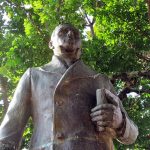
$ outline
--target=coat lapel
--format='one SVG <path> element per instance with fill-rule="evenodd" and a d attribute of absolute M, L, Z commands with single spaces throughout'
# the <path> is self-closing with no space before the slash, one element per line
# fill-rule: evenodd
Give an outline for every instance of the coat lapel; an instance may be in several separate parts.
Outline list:
<path fill-rule="evenodd" d="M 68 69 L 64 62 L 60 60 L 57 56 L 53 56 L 52 59 L 52 61 L 44 66 L 40 68 L 42 70 L 53 73 L 60 74 L 62 75 L 57 84 L 55 88 L 54 96 L 57 92 L 57 90 L 63 86 L 63 84 L 65 84 L 71 81 L 72 80 L 79 78 L 90 78 L 94 76 L 95 74 L 95 72 L 94 72 L 90 69 L 80 60 L 76 61 L 73 65 L 71 65 Z"/>
<path fill-rule="evenodd" d="M 93 78 L 95 74 L 95 72 L 94 72 L 90 69 L 80 60 L 79 60 L 76 62 L 68 68 L 62 76 L 58 83 L 57 84 L 57 85 L 55 89 L 55 94 L 58 88 L 62 89 L 60 88 L 64 85 L 62 84 L 66 84 L 70 82 L 71 80 L 85 78 Z"/>

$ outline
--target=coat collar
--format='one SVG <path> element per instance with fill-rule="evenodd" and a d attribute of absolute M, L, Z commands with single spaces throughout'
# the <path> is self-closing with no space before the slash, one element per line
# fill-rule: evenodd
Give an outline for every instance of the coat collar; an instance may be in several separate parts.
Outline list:
<path fill-rule="evenodd" d="M 61 59 L 54 55 L 51 62 L 47 64 L 42 67 L 40 67 L 40 71 L 41 70 L 48 72 L 54 73 L 58 73 L 62 74 L 62 76 L 59 81 L 56 87 L 56 89 L 62 85 L 68 83 L 72 80 L 79 78 L 88 78 L 96 74 L 94 73 L 96 72 L 94 72 L 85 65 L 80 59 L 78 60 L 68 68 L 67 67 L 65 63 Z"/>
<path fill-rule="evenodd" d="M 63 60 L 57 56 L 53 55 L 52 58 L 51 62 L 50 62 L 47 64 L 39 68 L 39 69 L 43 71 L 55 73 L 59 73 L 64 74 L 68 69 L 69 71 L 71 67 L 72 69 L 72 66 L 76 66 L 74 65 L 79 63 L 79 65 L 82 61 L 80 59 L 75 62 L 75 63 L 68 67 L 64 60 Z"/>
<path fill-rule="evenodd" d="M 58 92 L 56 91 L 60 91 L 57 89 L 62 89 L 63 85 L 65 84 L 69 84 L 69 82 L 70 82 L 77 79 L 85 78 L 90 79 L 88 78 L 93 78 L 95 74 L 95 72 L 88 68 L 82 61 L 83 60 L 79 60 L 77 61 L 67 69 L 66 70 L 64 74 L 63 74 L 61 78 L 57 84 L 56 88 L 55 89 L 55 94 Z"/>
<path fill-rule="evenodd" d="M 67 69 L 67 67 L 65 63 L 56 56 L 54 55 L 53 54 L 52 58 L 51 62 L 50 62 L 47 64 L 41 67 L 40 66 L 40 70 L 53 73 L 57 73 L 64 74 Z"/>

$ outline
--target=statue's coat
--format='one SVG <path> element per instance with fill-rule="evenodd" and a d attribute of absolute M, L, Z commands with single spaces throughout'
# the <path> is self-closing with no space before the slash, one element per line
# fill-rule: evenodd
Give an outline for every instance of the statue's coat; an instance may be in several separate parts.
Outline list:
<path fill-rule="evenodd" d="M 0 141 L 3 145 L 8 144 L 12 145 L 12 149 L 17 149 L 19 146 L 24 128 L 30 116 L 32 117 L 34 128 L 32 138 L 31 137 L 30 149 L 37 150 L 106 150 L 110 148 L 110 144 L 113 148 L 112 137 L 107 137 L 107 142 L 106 140 L 102 140 L 101 135 L 102 133 L 97 132 L 95 126 L 90 117 L 91 109 L 96 106 L 96 89 L 105 88 L 109 90 L 114 93 L 113 87 L 108 78 L 101 74 L 97 74 L 86 66 L 80 59 L 67 69 L 62 61 L 55 56 L 54 55 L 52 61 L 48 64 L 42 67 L 28 69 L 22 77 L 18 85 L 12 101 L 9 107 L 6 115 L 2 124 L 0 128 Z M 131 120 L 126 116 L 126 129 L 124 135 L 121 137 L 116 137 L 122 142 L 127 144 L 130 142 L 135 140 L 138 132 L 137 128 Z M 121 104 L 122 111 L 126 114 L 126 113 Z"/>

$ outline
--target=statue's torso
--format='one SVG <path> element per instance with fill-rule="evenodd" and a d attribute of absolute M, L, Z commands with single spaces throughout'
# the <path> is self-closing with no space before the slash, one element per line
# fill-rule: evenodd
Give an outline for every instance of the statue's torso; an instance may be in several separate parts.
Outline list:
<path fill-rule="evenodd" d="M 54 150 L 99 150 L 108 150 L 107 146 L 105 142 L 101 140 L 93 122 L 91 120 L 90 116 L 91 110 L 96 104 L 96 95 L 97 83 L 97 78 L 93 72 L 89 72 L 84 70 L 85 68 L 80 67 L 76 67 L 76 66 L 69 69 L 62 75 L 59 71 L 47 71 L 36 69 L 32 69 L 31 74 L 31 90 L 32 96 L 31 100 L 32 106 L 32 114 L 34 126 L 34 129 L 31 141 L 31 149 L 35 149 Z M 104 87 L 103 81 L 100 86 Z"/>

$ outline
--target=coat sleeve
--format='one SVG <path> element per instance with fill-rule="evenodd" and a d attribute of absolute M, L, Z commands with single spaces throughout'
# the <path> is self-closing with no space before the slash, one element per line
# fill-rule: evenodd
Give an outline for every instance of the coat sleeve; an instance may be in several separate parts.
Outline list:
<path fill-rule="evenodd" d="M 20 145 L 21 139 L 24 129 L 25 126 L 30 115 L 30 98 L 31 94 L 30 89 L 30 69 L 28 69 L 21 78 L 19 82 L 15 92 L 12 100 L 9 106 L 3 121 L 0 127 L 0 148 L 1 150 L 12 149 L 10 150 L 16 149 L 14 150 L 18 149 L 19 145 Z"/>
<path fill-rule="evenodd" d="M 123 116 L 124 120 L 124 126 L 123 124 L 122 129 L 118 130 L 117 133 L 117 140 L 124 144 L 129 145 L 129 144 L 133 144 L 137 138 L 137 137 L 139 133 L 138 132 L 138 127 L 134 123 L 129 117 L 123 106 L 121 102 L 120 103 L 120 107 L 122 111 L 124 118 Z"/>
<path fill-rule="evenodd" d="M 137 138 L 138 134 L 138 128 L 134 123 L 129 117 L 123 106 L 121 101 L 119 101 L 121 110 L 123 115 L 123 118 L 124 122 L 122 128 L 121 128 L 118 130 L 116 130 L 117 140 L 122 143 L 127 145 L 129 144 L 133 144 Z M 100 80 L 98 81 L 99 85 L 102 85 L 102 87 L 107 89 L 113 93 L 113 94 L 117 95 L 117 93 L 116 93 L 112 84 L 107 76 L 103 75 L 99 75 L 98 79 Z M 99 88 L 101 88 L 100 86 Z"/>
<path fill-rule="evenodd" d="M 122 128 L 120 128 L 120 129 L 116 131 L 117 139 L 120 142 L 127 145 L 132 144 L 134 143 L 137 138 L 138 134 L 139 134 L 137 125 L 130 119 L 126 111 L 123 106 L 121 101 L 119 101 L 121 110 L 123 115 L 123 118 L 124 122 Z M 108 80 L 108 86 L 110 91 L 116 95 L 117 95 L 112 84 L 111 83 L 109 79 Z"/>

